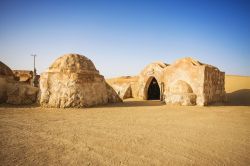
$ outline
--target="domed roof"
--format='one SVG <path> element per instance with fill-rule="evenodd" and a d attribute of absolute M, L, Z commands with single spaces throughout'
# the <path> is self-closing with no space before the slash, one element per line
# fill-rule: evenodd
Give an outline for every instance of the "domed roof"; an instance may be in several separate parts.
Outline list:
<path fill-rule="evenodd" d="M 13 73 L 11 69 L 6 65 L 0 61 L 0 75 L 9 76 L 13 76 Z"/>
<path fill-rule="evenodd" d="M 84 73 L 94 73 L 99 74 L 98 69 L 97 71 L 92 61 L 86 57 L 82 55 L 76 54 L 67 54 L 65 55 L 64 55 L 55 60 L 53 64 L 49 67 L 49 72 L 67 72 Z"/>

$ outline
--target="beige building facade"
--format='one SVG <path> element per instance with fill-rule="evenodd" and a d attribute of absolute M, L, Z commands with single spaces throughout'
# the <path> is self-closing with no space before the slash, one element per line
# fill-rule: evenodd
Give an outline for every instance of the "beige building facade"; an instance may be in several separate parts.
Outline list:
<path fill-rule="evenodd" d="M 112 85 L 119 95 L 119 90 L 117 87 L 121 86 L 125 87 L 125 85 L 131 89 L 130 97 L 138 98 L 146 100 L 162 100 L 167 104 L 190 105 L 198 105 L 202 106 L 217 102 L 221 102 L 225 101 L 225 86 L 224 88 L 225 80 L 225 73 L 220 71 L 219 69 L 213 66 L 206 64 L 200 62 L 191 58 L 184 58 L 174 62 L 173 64 L 166 64 L 162 62 L 158 62 L 152 63 L 148 65 L 142 70 L 138 76 L 132 77 L 128 77 L 122 81 L 117 81 L 111 80 L 107 81 Z M 129 82 L 130 79 L 134 81 Z M 121 95 L 120 97 L 124 99 Z"/>

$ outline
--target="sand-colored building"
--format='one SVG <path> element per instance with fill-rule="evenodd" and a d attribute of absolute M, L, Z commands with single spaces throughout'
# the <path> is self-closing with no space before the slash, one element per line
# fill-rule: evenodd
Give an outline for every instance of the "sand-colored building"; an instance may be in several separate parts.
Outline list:
<path fill-rule="evenodd" d="M 13 70 L 13 73 L 16 80 L 20 82 L 25 83 L 36 86 L 37 88 L 39 85 L 39 83 L 40 75 L 36 75 L 34 81 L 33 78 L 33 71 L 29 70 Z"/>
<path fill-rule="evenodd" d="M 14 75 L 11 69 L 6 65 L 0 61 L 0 103 L 17 104 L 28 104 L 35 103 L 37 99 L 37 96 L 39 89 L 28 84 L 20 82 L 16 80 Z"/>
<path fill-rule="evenodd" d="M 106 82 L 104 78 L 95 67 L 92 61 L 86 57 L 78 54 L 67 54 L 58 58 L 48 69 L 48 70 L 41 74 L 40 81 L 40 92 L 41 90 L 40 102 L 41 106 L 48 107 L 63 107 L 61 108 L 70 107 L 88 107 L 96 105 L 104 104 L 112 102 L 120 102 L 122 101 L 116 93 Z"/>
<path fill-rule="evenodd" d="M 7 98 L 7 93 L 8 83 L 14 80 L 14 76 L 12 70 L 6 65 L 0 61 L 0 103 L 3 103 L 7 101 L 8 97 Z"/>
<path fill-rule="evenodd" d="M 213 66 L 206 64 L 200 62 L 191 58 L 183 58 L 169 65 L 162 62 L 158 62 L 152 63 L 148 65 L 142 70 L 138 76 L 132 77 L 126 77 L 108 80 L 109 83 L 123 99 L 130 97 L 138 98 L 146 100 L 155 99 L 161 100 L 168 104 L 191 105 L 199 105 L 201 106 L 216 102 L 221 102 L 225 100 L 225 89 L 224 87 L 225 73 L 220 71 L 219 69 Z"/>
<path fill-rule="evenodd" d="M 13 73 L 15 77 L 15 79 L 21 82 L 25 83 L 32 84 L 33 72 L 30 70 L 13 70 Z"/>

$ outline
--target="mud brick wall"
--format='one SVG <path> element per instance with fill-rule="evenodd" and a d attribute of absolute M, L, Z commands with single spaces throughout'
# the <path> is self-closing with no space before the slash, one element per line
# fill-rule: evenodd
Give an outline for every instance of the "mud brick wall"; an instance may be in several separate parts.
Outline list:
<path fill-rule="evenodd" d="M 225 101 L 225 73 L 223 72 L 221 72 L 216 68 L 208 66 L 205 67 L 204 88 L 204 95 L 206 103 L 207 104 L 213 103 L 214 102 L 221 102 Z"/>

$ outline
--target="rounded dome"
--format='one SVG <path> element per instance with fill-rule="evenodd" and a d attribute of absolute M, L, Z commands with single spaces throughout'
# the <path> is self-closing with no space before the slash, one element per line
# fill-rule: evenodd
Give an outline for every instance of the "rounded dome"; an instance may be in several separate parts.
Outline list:
<path fill-rule="evenodd" d="M 171 92 L 174 93 L 193 93 L 193 91 L 190 85 L 184 81 L 180 80 L 176 82 L 170 89 Z"/>
<path fill-rule="evenodd" d="M 0 61 L 0 75 L 9 76 L 13 76 L 13 73 L 11 69 L 6 65 Z"/>
<path fill-rule="evenodd" d="M 74 72 L 79 73 L 84 72 L 99 73 L 96 69 L 92 61 L 86 57 L 82 55 L 76 54 L 68 54 L 64 55 L 55 60 L 55 62 L 49 67 L 49 71 L 52 72 Z"/>

